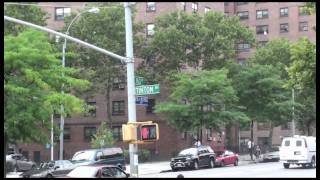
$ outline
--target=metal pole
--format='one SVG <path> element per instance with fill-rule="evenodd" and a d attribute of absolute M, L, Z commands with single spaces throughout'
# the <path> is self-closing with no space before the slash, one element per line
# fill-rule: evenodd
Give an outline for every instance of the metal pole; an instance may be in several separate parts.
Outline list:
<path fill-rule="evenodd" d="M 104 49 L 98 47 L 91 44 L 78 39 L 59 32 L 53 30 L 48 28 L 37 25 L 24 21 L 14 18 L 6 16 L 4 16 L 4 19 L 9 21 L 24 25 L 35 28 L 36 29 L 51 33 L 62 37 L 77 43 L 79 43 L 79 44 L 95 50 L 107 55 L 115 58 L 120 60 L 124 63 L 126 63 L 127 58 L 125 57 L 120 56 Z"/>
<path fill-rule="evenodd" d="M 295 134 L 295 128 L 294 113 L 294 106 L 293 104 L 292 110 L 292 136 L 296 135 Z M 292 88 L 292 99 L 293 103 L 295 102 L 294 98 L 295 94 L 294 88 Z"/>
<path fill-rule="evenodd" d="M 131 10 L 128 2 L 124 2 L 125 14 L 125 18 L 126 40 L 126 55 L 128 60 L 127 63 L 127 79 L 128 101 L 128 122 L 136 122 L 136 113 L 135 94 L 135 90 L 134 69 L 134 60 L 133 51 L 132 30 L 132 21 Z M 137 153 L 138 149 L 138 145 L 136 144 L 129 144 L 130 164 L 130 173 L 131 173 L 133 177 L 138 177 L 138 155 Z"/>
<path fill-rule="evenodd" d="M 64 150 L 63 146 L 64 136 L 63 138 L 64 134 L 64 107 L 62 102 L 61 106 L 60 121 L 60 150 L 59 159 L 62 160 L 63 160 L 63 150 Z M 65 55 L 66 43 L 66 39 L 65 37 L 63 46 L 62 51 L 62 66 L 64 69 L 65 65 Z M 64 89 L 63 91 L 64 85 L 65 84 L 62 84 L 61 93 L 64 94 Z M 65 74 L 62 74 L 62 78 L 64 75 Z"/>
<path fill-rule="evenodd" d="M 253 123 L 254 123 L 252 119 L 251 122 L 251 144 L 250 148 L 251 146 L 250 151 L 250 155 L 252 161 L 253 159 Z"/>
<path fill-rule="evenodd" d="M 53 151 L 54 153 L 53 149 L 53 145 L 54 141 L 53 143 L 54 136 L 53 138 L 54 135 L 53 130 L 53 114 L 51 114 L 51 161 L 53 161 Z"/>

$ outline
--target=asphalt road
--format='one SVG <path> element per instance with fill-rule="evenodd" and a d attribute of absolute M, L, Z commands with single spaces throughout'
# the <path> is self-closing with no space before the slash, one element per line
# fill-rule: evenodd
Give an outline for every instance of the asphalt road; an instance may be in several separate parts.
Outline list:
<path fill-rule="evenodd" d="M 138 177 L 177 177 L 178 174 L 183 174 L 183 176 L 187 178 L 192 177 L 199 177 L 203 178 L 208 177 L 208 178 L 221 177 L 276 177 L 281 177 L 285 178 L 290 177 L 301 177 L 316 178 L 316 168 L 310 169 L 305 169 L 299 166 L 294 165 L 289 167 L 291 169 L 285 169 L 282 164 L 283 163 L 277 162 L 270 162 L 268 163 L 246 164 L 246 165 L 219 167 L 211 169 L 206 168 L 198 170 L 188 170 L 173 172 L 168 172 L 148 174 L 142 174 Z"/>

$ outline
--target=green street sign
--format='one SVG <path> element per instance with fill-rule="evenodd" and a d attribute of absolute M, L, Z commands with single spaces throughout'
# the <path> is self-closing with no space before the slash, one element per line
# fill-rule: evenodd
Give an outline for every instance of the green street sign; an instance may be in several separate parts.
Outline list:
<path fill-rule="evenodd" d="M 144 82 L 144 78 L 142 77 L 137 77 L 136 76 L 135 81 L 136 86 L 139 86 L 143 84 Z"/>
<path fill-rule="evenodd" d="M 152 94 L 156 94 L 160 93 L 160 88 L 159 84 L 154 84 L 156 85 L 148 85 L 140 86 L 136 86 L 136 95 L 141 95 Z"/>

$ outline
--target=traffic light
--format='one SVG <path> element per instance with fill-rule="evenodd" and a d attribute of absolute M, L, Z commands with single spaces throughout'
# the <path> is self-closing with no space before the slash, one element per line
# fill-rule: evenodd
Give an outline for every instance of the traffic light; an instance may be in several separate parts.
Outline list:
<path fill-rule="evenodd" d="M 140 129 L 138 128 L 140 132 L 140 138 L 141 136 L 140 140 L 145 142 L 150 141 L 157 141 L 159 138 L 159 133 L 158 124 L 154 123 L 150 124 L 142 124 L 140 125 Z"/>
<path fill-rule="evenodd" d="M 146 121 L 148 122 L 136 122 L 122 125 L 122 129 L 123 141 L 126 142 L 136 144 L 142 144 L 144 143 L 157 141 L 159 138 L 159 130 L 158 125 L 157 123 L 153 123 L 150 121 Z"/>

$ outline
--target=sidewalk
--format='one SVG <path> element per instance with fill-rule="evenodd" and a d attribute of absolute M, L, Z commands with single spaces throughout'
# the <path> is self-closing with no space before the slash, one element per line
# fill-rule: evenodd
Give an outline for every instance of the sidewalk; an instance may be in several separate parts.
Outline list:
<path fill-rule="evenodd" d="M 139 175 L 153 174 L 162 172 L 163 171 L 171 171 L 170 162 L 171 161 L 160 161 L 156 162 L 151 162 L 143 163 L 139 163 L 138 170 Z M 250 153 L 249 155 L 239 155 L 239 166 L 247 165 L 248 164 L 254 164 L 258 162 L 257 160 L 256 162 L 254 158 L 253 162 L 250 157 Z M 126 172 L 130 174 L 130 164 L 126 165 Z"/>

